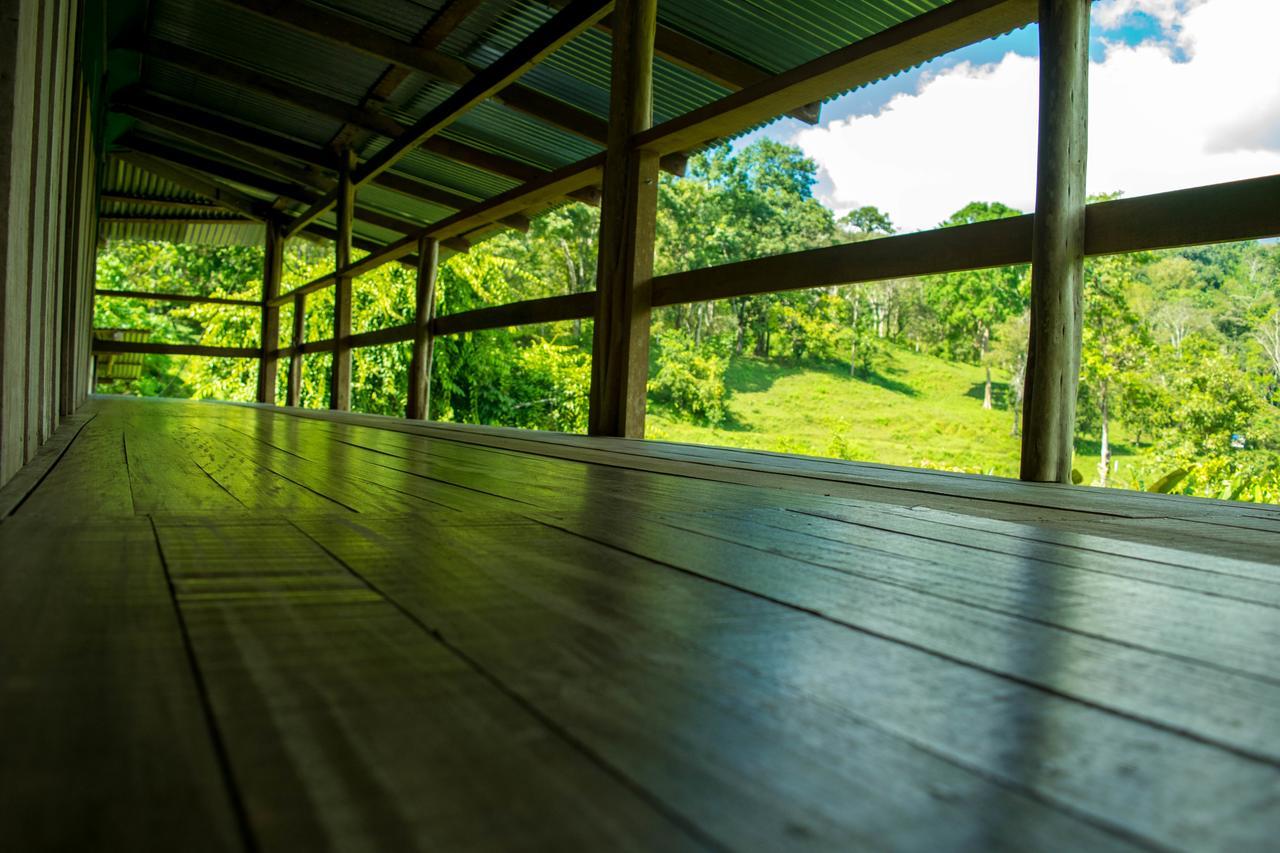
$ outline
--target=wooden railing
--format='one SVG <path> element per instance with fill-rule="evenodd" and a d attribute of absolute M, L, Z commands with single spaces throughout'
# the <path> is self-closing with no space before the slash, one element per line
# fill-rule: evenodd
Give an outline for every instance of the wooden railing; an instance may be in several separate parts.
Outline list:
<path fill-rule="evenodd" d="M 217 354 L 261 359 L 258 401 L 274 403 L 277 360 L 290 359 L 287 404 L 298 405 L 302 355 L 332 351 L 336 364 L 356 348 L 414 341 L 409 417 L 426 417 L 426 383 L 433 337 L 486 329 L 593 317 L 592 433 L 642 435 L 649 310 L 654 307 L 781 291 L 1043 261 L 1033 278 L 1032 345 L 1038 329 L 1065 330 L 1051 361 L 1029 372 L 1028 391 L 1050 411 L 1073 413 L 1076 378 L 1062 374 L 1079 350 L 1080 267 L 1085 256 L 1280 235 L 1280 175 L 1083 206 L 1083 181 L 1087 44 L 1088 0 L 958 0 L 657 126 L 647 127 L 656 8 L 655 0 L 623 0 L 606 5 L 580 0 L 517 54 L 532 62 L 598 19 L 601 9 L 613 6 L 614 69 L 608 149 L 432 223 L 353 262 L 350 257 L 356 190 L 460 109 L 482 97 L 485 86 L 511 83 L 520 69 L 506 59 L 461 88 L 453 100 L 418 123 L 413 133 L 362 165 L 349 159 L 340 185 L 291 222 L 269 221 L 262 307 L 263 345 L 259 350 L 219 348 Z M 1041 126 L 1038 174 L 1039 214 L 897 236 L 655 277 L 651 274 L 658 159 L 683 152 L 948 52 L 1035 21 L 1041 8 L 1051 12 L 1041 23 Z M 602 185 L 602 233 L 597 291 L 527 301 L 434 317 L 432 300 L 440 247 L 464 250 L 488 228 Z M 410 324 L 350 335 L 350 289 L 359 277 L 392 261 L 411 261 L 417 268 L 417 310 Z M 321 211 L 338 207 L 335 270 L 282 294 L 280 290 L 282 239 L 308 226 Z M 1070 453 L 1070 432 L 1029 406 L 1024 427 L 1024 478 L 1065 481 L 1061 466 L 1041 463 Z M 337 284 L 335 333 L 327 340 L 303 342 L 306 296 Z M 294 345 L 278 347 L 278 308 L 294 305 Z M 334 372 L 332 405 L 342 408 L 349 395 L 349 368 L 339 363 Z M 148 352 L 178 352 L 166 344 L 148 344 Z M 1061 243 L 1066 252 L 1036 253 Z"/>

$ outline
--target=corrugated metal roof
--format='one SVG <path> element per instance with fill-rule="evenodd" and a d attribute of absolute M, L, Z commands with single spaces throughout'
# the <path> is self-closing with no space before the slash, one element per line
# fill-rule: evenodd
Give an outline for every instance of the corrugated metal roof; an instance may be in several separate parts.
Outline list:
<path fill-rule="evenodd" d="M 660 24 L 771 74 L 780 72 L 946 4 L 950 0 L 660 0 Z M 388 66 L 383 61 L 228 4 L 206 0 L 151 0 L 148 34 L 236 64 L 351 106 L 359 105 Z M 152 91 L 314 146 L 327 146 L 344 126 L 340 120 L 259 92 L 251 92 L 151 57 L 143 58 L 143 85 Z M 467 113 L 440 134 L 443 138 L 542 169 L 555 169 L 600 151 L 598 143 L 490 100 Z M 590 29 L 525 74 L 519 83 L 599 118 L 607 117 L 611 46 L 609 34 Z M 548 0 L 485 0 L 439 45 L 439 51 L 477 67 L 487 66 L 553 16 L 557 4 Z M 435 17 L 447 0 L 306 0 L 319 9 L 346 16 L 408 43 Z M 393 171 L 465 197 L 482 200 L 517 186 L 516 180 L 418 149 L 398 162 Z M 660 57 L 654 68 L 655 122 L 670 120 L 724 96 L 731 90 Z M 406 77 L 386 104 L 385 114 L 406 125 L 418 120 L 455 90 L 455 86 L 415 72 Z M 427 224 L 451 214 L 450 209 L 375 187 L 361 189 L 361 204 L 401 218 Z M 354 135 L 360 157 L 368 159 L 391 141 L 388 137 L 363 131 Z M 169 185 L 154 179 L 163 198 L 187 198 L 192 194 Z M 392 233 L 361 222 L 359 232 L 372 239 L 393 239 Z M 120 183 L 146 183 L 140 175 L 117 176 Z M 260 165 L 236 162 L 238 166 L 261 171 Z"/>
<path fill-rule="evenodd" d="M 255 223 L 170 224 L 162 223 L 119 223 L 105 222 L 100 225 L 100 236 L 105 240 L 140 240 L 209 245 L 228 245 L 251 246 L 261 245 L 264 239 L 264 230 L 262 225 Z"/>

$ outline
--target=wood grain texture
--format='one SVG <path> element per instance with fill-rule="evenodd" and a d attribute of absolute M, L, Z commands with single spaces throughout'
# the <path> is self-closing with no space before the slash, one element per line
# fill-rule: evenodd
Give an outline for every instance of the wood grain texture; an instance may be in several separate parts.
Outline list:
<path fill-rule="evenodd" d="M 253 832 L 264 849 L 427 850 L 520 846 L 535 849 L 695 849 L 700 847 L 687 831 L 494 681 L 489 673 L 368 585 L 287 522 L 160 522 L 157 530 L 175 589 L 243 797 Z"/>
<path fill-rule="evenodd" d="M 643 437 L 649 360 L 649 339 L 658 189 L 658 155 L 635 148 L 633 138 L 651 126 L 653 113 L 653 64 L 657 11 L 656 0 L 619 0 L 612 21 L 613 43 L 610 100 L 610 138 L 606 154 L 598 257 L 588 422 L 589 434 Z"/>
<path fill-rule="evenodd" d="M 150 524 L 145 518 L 52 523 L 25 513 L 0 523 L 0 647 L 0 714 L 5 726 L 5 748 L 0 754 L 0 834 L 7 848 L 18 850 L 113 850 L 168 849 L 220 851 L 246 849 L 188 657 Z"/>
<path fill-rule="evenodd" d="M 432 324 L 434 312 L 436 283 L 439 261 L 439 248 L 436 240 L 425 236 L 419 241 L 418 253 L 419 263 L 415 285 L 414 333 L 408 384 L 406 418 L 424 420 L 428 418 L 430 409 L 430 385 L 433 344 Z"/>
<path fill-rule="evenodd" d="M 321 410 L 97 397 L 88 404 L 78 433 L 25 479 L 24 498 L 2 522 L 0 579 L 0 640 L 22 652 L 0 658 L 0 709 L 27 737 L 0 757 L 0 787 L 30 808 L 0 812 L 7 838 L 132 849 L 144 831 L 179 849 L 702 849 L 1062 849 L 1266 849 L 1279 831 L 1280 665 L 1280 508 L 1063 486 L 741 450 L 466 426 Z M 173 794 L 173 813 L 148 808 L 160 785 Z M 86 804 L 67 820 L 54 789 Z"/>
<path fill-rule="evenodd" d="M 1040 0 L 1039 33 L 1040 42 L 1039 111 L 1036 206 L 1033 230 L 1030 323 L 1025 382 L 1020 476 L 1027 481 L 1071 483 L 1074 448 L 1076 401 L 1080 369 L 1083 310 L 1088 119 L 1089 19 L 1091 4 L 1088 0 Z"/>

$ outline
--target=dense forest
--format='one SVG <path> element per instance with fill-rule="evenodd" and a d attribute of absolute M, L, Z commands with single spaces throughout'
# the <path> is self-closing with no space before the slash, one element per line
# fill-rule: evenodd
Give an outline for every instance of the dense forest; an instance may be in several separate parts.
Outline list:
<path fill-rule="evenodd" d="M 1082 482 L 1280 503 L 1280 246 L 1255 242 L 1096 258 L 1088 261 L 1077 449 Z M 649 408 L 660 421 L 705 428 L 710 440 L 733 443 L 751 431 L 729 404 L 743 388 L 732 380 L 773 367 L 835 375 L 849 388 L 874 387 L 921 398 L 894 434 L 927 450 L 932 407 L 956 404 L 919 395 L 920 365 L 970 365 L 980 379 L 959 403 L 1006 447 L 1017 432 L 1027 333 L 1028 269 L 1012 267 L 748 297 L 658 309 L 654 315 Z M 837 217 L 813 196 L 817 167 L 793 147 L 764 140 L 743 148 L 716 147 L 692 159 L 685 179 L 665 179 L 659 190 L 658 274 L 889 235 L 896 231 L 889 214 L 868 206 Z M 588 321 L 444 337 L 437 340 L 430 414 L 436 419 L 572 431 L 585 429 L 591 329 Z M 506 232 L 441 265 L 438 314 L 594 288 L 598 210 L 575 203 L 539 217 L 528 233 Z M 255 298 L 260 293 L 261 249 L 125 242 L 109 244 L 99 255 L 99 287 Z M 150 330 L 152 341 L 257 346 L 257 309 L 98 298 L 96 326 Z M 103 388 L 134 394 L 248 399 L 253 395 L 256 361 L 151 356 L 141 380 Z M 399 415 L 404 409 L 408 343 L 356 350 L 352 408 Z M 356 281 L 352 326 L 356 333 L 410 321 L 412 315 L 413 273 L 392 263 Z M 286 290 L 332 268 L 331 248 L 292 240 L 286 257 Z M 328 355 L 305 356 L 303 405 L 326 406 Z M 331 335 L 332 294 L 326 291 L 308 298 L 307 340 Z M 1021 214 L 1000 203 L 973 202 L 939 224 L 949 226 Z M 856 443 L 836 434 L 824 447 L 797 446 L 779 438 L 774 448 L 857 458 Z M 1012 475 L 1010 460 L 973 458 L 941 464 L 959 469 Z M 932 464 L 924 451 L 884 461 Z M 280 320 L 286 346 L 292 319 L 287 306 Z"/>

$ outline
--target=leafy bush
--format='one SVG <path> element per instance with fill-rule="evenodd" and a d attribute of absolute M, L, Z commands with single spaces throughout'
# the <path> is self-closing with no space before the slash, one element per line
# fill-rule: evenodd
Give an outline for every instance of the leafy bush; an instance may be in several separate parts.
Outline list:
<path fill-rule="evenodd" d="M 590 356 L 576 347 L 541 338 L 536 338 L 520 351 L 517 383 L 514 392 L 520 401 L 513 404 L 514 425 L 527 428 L 583 433 L 587 427 L 589 389 L 591 373 Z"/>
<path fill-rule="evenodd" d="M 671 329 L 662 331 L 655 339 L 656 369 L 649 383 L 649 393 L 654 401 L 668 404 L 674 410 L 695 420 L 717 425 L 723 422 L 726 411 L 725 373 L 728 363 L 726 358 L 717 354 L 708 346 L 695 344 L 692 338 L 682 330 Z"/>

